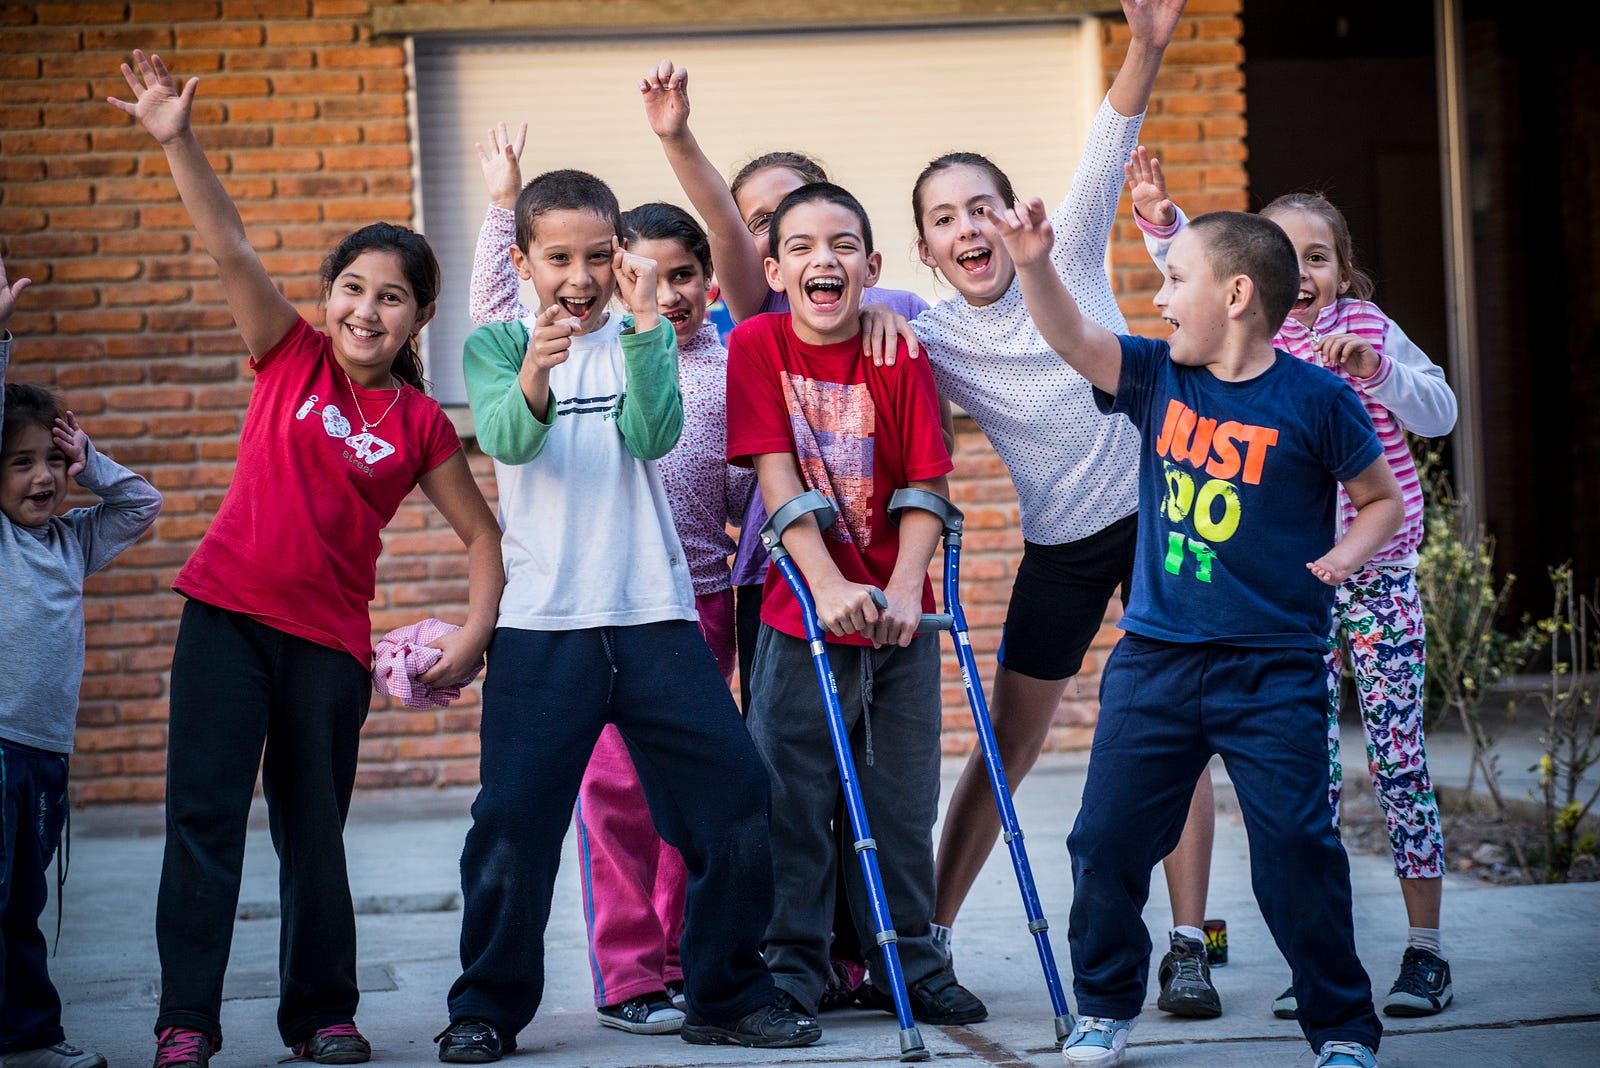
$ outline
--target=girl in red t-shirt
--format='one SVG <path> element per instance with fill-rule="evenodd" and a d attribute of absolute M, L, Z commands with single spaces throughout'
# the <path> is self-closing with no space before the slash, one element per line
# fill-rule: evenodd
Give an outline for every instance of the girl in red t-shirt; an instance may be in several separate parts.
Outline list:
<path fill-rule="evenodd" d="M 503 579 L 498 525 L 475 482 L 449 419 L 423 389 L 415 337 L 434 312 L 440 271 L 425 238 L 405 228 L 379 222 L 348 235 L 322 264 L 323 333 L 304 321 L 276 286 L 247 240 L 242 220 L 190 128 L 197 78 L 178 88 L 160 58 L 136 51 L 122 70 L 136 101 L 108 100 L 138 121 L 162 147 L 183 202 L 214 261 L 256 378 L 241 434 L 236 474 L 212 525 L 173 585 L 187 597 L 174 652 L 168 729 L 166 847 L 156 913 L 162 981 L 156 1066 L 205 1065 L 221 1043 L 219 1012 L 254 782 L 260 766 L 272 838 L 280 859 L 283 925 L 279 1030 L 296 1055 L 322 1064 L 367 1061 L 371 1048 L 356 1028 L 355 924 L 341 835 L 354 783 L 360 729 L 371 700 L 371 602 L 382 530 L 411 489 L 420 486 L 468 547 L 469 605 L 465 626 L 433 642 L 443 656 L 419 681 L 442 687 L 470 676 L 492 635 Z"/>

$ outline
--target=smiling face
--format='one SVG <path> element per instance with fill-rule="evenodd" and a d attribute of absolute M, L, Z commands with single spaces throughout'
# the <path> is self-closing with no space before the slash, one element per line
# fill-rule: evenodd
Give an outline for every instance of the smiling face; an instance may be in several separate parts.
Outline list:
<path fill-rule="evenodd" d="M 635 254 L 655 261 L 657 265 L 657 302 L 659 314 L 671 324 L 680 347 L 696 334 L 705 323 L 707 310 L 708 280 L 701 261 L 678 241 L 668 238 L 634 240 L 628 249 Z"/>
<path fill-rule="evenodd" d="M 978 227 L 978 220 L 1007 207 L 991 175 L 981 168 L 970 164 L 956 164 L 933 172 L 918 189 L 919 225 L 918 255 L 924 264 L 938 271 L 972 306 L 990 305 L 1005 294 L 1015 274 L 1014 266 L 1002 243 L 988 241 Z"/>
<path fill-rule="evenodd" d="M 1211 362 L 1222 347 L 1228 319 L 1228 291 L 1208 260 L 1203 240 L 1190 229 L 1183 229 L 1168 250 L 1165 281 L 1153 301 L 1173 332 L 1168 338 L 1173 362 L 1190 366 L 1198 366 Z"/>
<path fill-rule="evenodd" d="M 68 485 L 66 456 L 54 442 L 50 430 L 32 422 L 7 428 L 0 457 L 0 513 L 19 525 L 29 527 L 43 526 L 66 497 Z"/>
<path fill-rule="evenodd" d="M 806 343 L 822 345 L 845 341 L 859 335 L 861 291 L 876 282 L 882 259 L 877 252 L 868 252 L 860 216 L 844 205 L 823 201 L 808 201 L 789 208 L 780 221 L 778 258 L 768 257 L 765 262 L 769 285 L 788 294 L 794 331 Z"/>
<path fill-rule="evenodd" d="M 772 214 L 784 197 L 808 181 L 789 167 L 771 166 L 752 173 L 741 183 L 735 201 L 759 257 L 766 258 L 768 251 L 768 236 Z"/>
<path fill-rule="evenodd" d="M 389 384 L 390 368 L 398 354 L 434 312 L 433 304 L 420 309 L 397 254 L 386 250 L 370 250 L 360 254 L 332 279 L 325 297 L 325 327 L 333 343 L 334 356 L 352 380 L 364 386 L 383 388 Z"/>
<path fill-rule="evenodd" d="M 605 307 L 616 289 L 612 267 L 616 232 L 614 222 L 589 211 L 577 209 L 560 209 L 543 212 L 534 220 L 532 236 L 526 249 L 512 248 L 512 261 L 520 277 L 533 283 L 542 309 L 559 303 L 565 313 L 578 321 L 577 334 L 591 333 L 606 321 Z"/>
<path fill-rule="evenodd" d="M 1269 217 L 1283 229 L 1293 243 L 1299 265 L 1299 290 L 1289 316 L 1309 328 L 1323 309 L 1334 303 L 1350 286 L 1349 274 L 1339 257 L 1337 239 L 1327 220 L 1312 212 L 1299 209 L 1276 211 Z"/>

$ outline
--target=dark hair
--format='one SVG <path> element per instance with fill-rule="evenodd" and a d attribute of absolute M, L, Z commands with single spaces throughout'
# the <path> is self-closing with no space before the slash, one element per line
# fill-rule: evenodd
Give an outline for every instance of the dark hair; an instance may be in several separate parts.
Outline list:
<path fill-rule="evenodd" d="M 781 150 L 766 153 L 749 161 L 738 170 L 730 183 L 730 194 L 737 200 L 740 189 L 758 172 L 774 168 L 786 169 L 794 173 L 806 184 L 826 182 L 830 179 L 824 166 L 811 156 L 798 152 Z"/>
<path fill-rule="evenodd" d="M 620 215 L 620 235 L 630 242 L 644 240 L 671 240 L 676 242 L 697 259 L 708 276 L 711 271 L 711 252 L 707 234 L 693 216 L 679 206 L 663 202 L 649 202 L 635 207 Z"/>
<path fill-rule="evenodd" d="M 928 163 L 918 176 L 913 187 L 912 200 L 914 222 L 919 238 L 925 237 L 922 216 L 922 193 L 924 184 L 940 171 L 958 166 L 970 166 L 985 172 L 993 182 L 1005 206 L 1010 207 L 1016 204 L 1016 197 L 1010 179 L 997 165 L 981 154 L 969 152 L 952 152 L 941 156 Z"/>
<path fill-rule="evenodd" d="M 370 251 L 386 251 L 395 254 L 420 311 L 436 302 L 441 286 L 440 266 L 425 236 L 406 227 L 385 222 L 375 222 L 350 233 L 328 253 L 321 266 L 320 275 L 324 300 L 336 278 L 359 256 Z M 390 369 L 397 378 L 426 393 L 426 384 L 415 334 L 407 340 L 404 350 L 397 354 Z"/>
<path fill-rule="evenodd" d="M 1333 237 L 1340 268 L 1349 283 L 1348 295 L 1359 300 L 1369 300 L 1375 291 L 1375 285 L 1370 275 L 1358 267 L 1355 260 L 1353 241 L 1347 221 L 1340 210 L 1321 192 L 1299 192 L 1277 197 L 1260 210 L 1260 215 L 1270 218 L 1285 212 L 1299 210 L 1320 217 L 1328 226 Z"/>
<path fill-rule="evenodd" d="M 831 203 L 845 208 L 855 214 L 861 222 L 864 251 L 869 254 L 874 250 L 870 223 L 863 207 L 855 197 L 840 186 L 827 182 L 812 182 L 797 188 L 785 196 L 774 211 L 768 235 L 768 255 L 775 259 L 779 258 L 781 222 L 789 211 L 805 203 Z"/>
<path fill-rule="evenodd" d="M 588 212 L 609 223 L 615 232 L 620 234 L 621 228 L 619 203 L 612 189 L 601 179 L 587 172 L 570 169 L 562 169 L 543 173 L 528 182 L 520 192 L 515 206 L 516 246 L 526 254 L 534 238 L 536 221 L 540 216 L 552 212 L 566 210 Z"/>
<path fill-rule="evenodd" d="M 1217 211 L 1204 214 L 1192 220 L 1189 227 L 1203 243 L 1203 255 L 1217 279 L 1223 280 L 1240 275 L 1248 276 L 1254 284 L 1266 322 L 1268 335 L 1274 334 L 1287 317 L 1299 289 L 1299 263 L 1293 244 L 1279 225 L 1262 215 L 1230 211 Z"/>
<path fill-rule="evenodd" d="M 30 426 L 41 427 L 48 431 L 52 429 L 55 421 L 62 413 L 54 394 L 44 388 L 16 383 L 7 383 L 4 387 L 3 432 L 0 436 L 0 448 L 3 448 L 3 440 L 11 438 L 14 432 Z"/>

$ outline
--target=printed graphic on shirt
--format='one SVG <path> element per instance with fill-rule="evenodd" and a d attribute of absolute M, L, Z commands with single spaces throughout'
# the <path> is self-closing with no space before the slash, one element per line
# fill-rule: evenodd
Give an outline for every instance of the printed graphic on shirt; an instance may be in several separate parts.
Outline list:
<path fill-rule="evenodd" d="M 600 414 L 604 420 L 613 420 L 617 418 L 621 398 L 621 394 L 611 394 L 606 396 L 557 399 L 557 416 L 565 416 L 591 414 Z"/>
<path fill-rule="evenodd" d="M 1163 459 L 1165 489 L 1158 513 L 1177 529 L 1168 530 L 1164 570 L 1173 575 L 1191 574 L 1198 582 L 1211 582 L 1217 546 L 1233 537 L 1239 526 L 1243 510 L 1237 484 L 1259 486 L 1269 449 L 1278 442 L 1278 430 L 1202 417 L 1174 397 L 1169 404 L 1155 450 Z"/>
<path fill-rule="evenodd" d="M 348 419 L 335 404 L 329 403 L 318 409 L 319 396 L 313 393 L 295 413 L 296 420 L 304 420 L 311 414 L 320 415 L 325 433 L 330 437 L 343 440 L 346 447 L 341 456 L 366 474 L 371 474 L 371 466 L 395 453 L 395 446 L 368 431 L 352 435 L 352 426 Z"/>
<path fill-rule="evenodd" d="M 801 473 L 807 487 L 822 492 L 839 510 L 838 520 L 824 532 L 828 536 L 863 550 L 869 549 L 873 461 L 873 438 L 876 420 L 875 404 L 865 384 L 842 384 L 815 380 L 784 371 L 787 405 Z"/>

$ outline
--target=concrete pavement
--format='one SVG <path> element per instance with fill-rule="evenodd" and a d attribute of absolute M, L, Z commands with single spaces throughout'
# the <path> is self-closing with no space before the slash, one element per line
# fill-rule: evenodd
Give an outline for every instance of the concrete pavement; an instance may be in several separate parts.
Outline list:
<path fill-rule="evenodd" d="M 1452 873 L 1445 894 L 1445 949 L 1452 963 L 1456 1000 L 1442 1015 L 1418 1020 L 1385 1020 L 1384 1068 L 1572 1066 L 1600 1064 L 1600 883 L 1550 887 L 1496 887 Z M 470 789 L 358 795 L 347 832 L 352 888 L 357 902 L 362 1002 L 357 1021 L 373 1043 L 375 1063 L 437 1064 L 431 1037 L 446 1025 L 444 995 L 456 975 L 460 906 L 457 862 L 469 820 Z M 163 843 L 160 809 L 123 807 L 75 812 L 60 948 L 50 967 L 64 998 L 68 1039 L 106 1054 L 113 1068 L 150 1064 L 159 972 L 154 937 L 154 899 Z M 851 1010 L 823 1015 L 824 1039 L 812 1048 L 772 1052 L 688 1045 L 674 1036 L 635 1036 L 600 1027 L 594 1019 L 571 833 L 549 927 L 546 1002 L 507 1064 L 698 1066 L 896 1063 L 898 1052 L 895 1021 L 888 1014 Z M 1271 1017 L 1268 1002 L 1287 984 L 1288 972 L 1265 929 L 1249 888 L 1247 842 L 1224 771 L 1215 764 L 1219 812 L 1208 915 L 1227 919 L 1231 962 L 1213 973 L 1226 1010 L 1216 1021 L 1181 1021 L 1156 1011 L 1152 988 L 1128 1061 L 1134 1066 L 1309 1066 L 1313 1059 L 1295 1024 Z M 954 942 L 958 975 L 990 1006 L 990 1020 L 970 1027 L 920 1028 L 936 1063 L 1002 1066 L 1059 1065 L 1048 999 L 1007 854 L 1001 847 L 990 858 L 961 915 Z M 259 804 L 251 833 L 223 1009 L 225 1044 L 216 1068 L 272 1065 L 286 1056 L 275 1028 L 277 924 L 276 864 Z M 1045 754 L 1016 800 L 1064 983 L 1071 984 L 1065 933 L 1071 879 L 1064 841 L 1078 806 L 1087 754 Z M 1389 860 L 1359 853 L 1351 857 L 1358 947 L 1380 997 L 1395 976 L 1407 926 Z M 1461 734 L 1442 727 L 1428 741 L 1438 781 L 1465 779 Z M 1147 916 L 1160 959 L 1168 916 L 1159 867 Z M 944 787 L 947 796 L 960 763 L 946 761 Z M 1353 748 L 1347 767 L 1364 763 Z"/>

